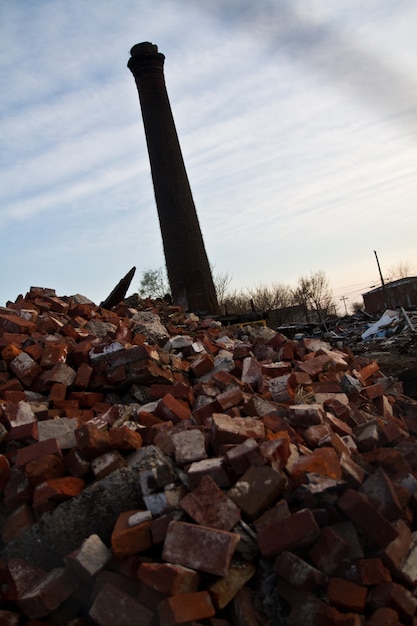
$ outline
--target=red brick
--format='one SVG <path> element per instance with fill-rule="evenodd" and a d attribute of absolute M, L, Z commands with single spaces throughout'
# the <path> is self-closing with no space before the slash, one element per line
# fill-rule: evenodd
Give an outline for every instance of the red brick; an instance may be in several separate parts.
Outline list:
<path fill-rule="evenodd" d="M 17 557 L 12 557 L 7 561 L 7 565 L 5 581 L 5 587 L 3 596 L 5 600 L 13 601 L 13 603 L 46 574 L 46 571 L 21 558 Z"/>
<path fill-rule="evenodd" d="M 159 606 L 159 618 L 161 626 L 167 626 L 189 622 L 193 620 L 206 619 L 215 615 L 215 610 L 210 595 L 207 591 L 194 592 L 196 593 L 178 595 L 169 598 L 161 602 Z"/>
<path fill-rule="evenodd" d="M 54 454 L 46 454 L 27 463 L 24 469 L 25 474 L 33 487 L 49 479 L 58 478 L 65 476 L 66 472 L 63 460 Z"/>
<path fill-rule="evenodd" d="M 326 576 L 318 570 L 298 556 L 288 551 L 284 551 L 276 557 L 274 564 L 273 569 L 276 574 L 284 578 L 290 583 L 296 587 L 308 591 L 312 591 L 318 588 L 324 588 L 327 580 Z"/>
<path fill-rule="evenodd" d="M 369 364 L 361 368 L 359 373 L 361 381 L 366 381 L 374 374 L 380 370 L 379 366 L 377 362 L 372 360 Z"/>
<path fill-rule="evenodd" d="M 349 489 L 337 500 L 337 506 L 371 538 L 381 547 L 385 547 L 398 536 L 398 531 L 378 512 L 370 501 L 364 494 Z"/>
<path fill-rule="evenodd" d="M 360 613 L 364 611 L 368 592 L 367 588 L 344 579 L 335 577 L 329 579 L 327 590 L 327 594 L 330 604 L 341 610 L 348 611 L 354 611 Z"/>
<path fill-rule="evenodd" d="M 204 526 L 199 526 L 183 522 L 172 521 L 169 525 L 164 544 L 162 557 L 166 561 L 183 565 L 190 568 L 219 576 L 225 576 L 229 568 L 231 559 L 240 538 L 237 534 Z"/>
<path fill-rule="evenodd" d="M 316 543 L 309 549 L 309 555 L 313 563 L 323 572 L 328 575 L 332 574 L 340 563 L 349 556 L 349 544 L 331 527 L 325 527 L 320 531 L 320 535 Z"/>
<path fill-rule="evenodd" d="M 341 613 L 334 607 L 322 605 L 316 614 L 314 622 L 315 626 L 363 626 L 363 616 L 356 613 Z"/>
<path fill-rule="evenodd" d="M 94 458 L 91 462 L 91 469 L 93 472 L 96 479 L 99 480 L 107 476 L 114 471 L 120 469 L 124 468 L 126 466 L 126 462 L 123 456 L 116 450 L 111 450 L 99 456 Z"/>
<path fill-rule="evenodd" d="M 29 335 L 36 330 L 36 326 L 33 322 L 29 321 L 18 315 L 13 314 L 7 315 L 0 314 L 0 328 L 3 332 L 16 333 L 26 333 Z"/>
<path fill-rule="evenodd" d="M 295 461 L 291 468 L 290 472 L 291 478 L 295 484 L 299 484 L 305 482 L 307 473 L 313 473 L 322 475 L 336 480 L 340 479 L 342 475 L 340 463 L 336 451 L 332 448 L 322 448 L 314 450 L 311 454 L 304 455 L 300 455 Z"/>
<path fill-rule="evenodd" d="M 101 626 L 132 626 L 132 624 L 140 624 L 140 626 L 151 626 L 153 618 L 153 613 L 147 608 L 138 602 L 124 591 L 111 584 L 105 584 L 95 598 L 89 610 L 88 614 L 95 622 Z"/>
<path fill-rule="evenodd" d="M 368 626 L 399 626 L 399 617 L 397 612 L 390 608 L 382 607 L 375 610 L 368 622 Z"/>
<path fill-rule="evenodd" d="M 11 468 L 9 479 L 3 490 L 3 501 L 7 510 L 11 511 L 23 504 L 32 502 L 33 490 L 28 481 L 25 475 L 21 469 L 15 466 Z"/>
<path fill-rule="evenodd" d="M 33 508 L 35 513 L 38 518 L 45 512 L 53 509 L 58 503 L 79 495 L 85 486 L 84 481 L 80 478 L 66 476 L 61 478 L 49 479 L 40 484 L 35 487 L 33 495 Z"/>
<path fill-rule="evenodd" d="M 28 402 L 24 401 L 20 401 L 17 403 L 10 403 L 3 405 L 2 410 L 4 417 L 6 420 L 6 424 L 8 423 L 10 427 L 14 427 L 19 426 L 37 421 L 34 413 L 31 406 Z"/>
<path fill-rule="evenodd" d="M 211 477 L 219 487 L 230 487 L 230 481 L 227 473 L 225 469 L 224 461 L 224 457 L 213 457 L 192 463 L 186 472 L 192 489 L 196 487 L 200 482 L 203 476 L 210 475 Z"/>
<path fill-rule="evenodd" d="M 390 480 L 380 466 L 374 473 L 369 476 L 361 486 L 359 491 L 365 494 L 376 508 L 387 520 L 392 521 L 396 520 L 401 516 L 403 511 L 392 484 Z"/>
<path fill-rule="evenodd" d="M 115 449 L 125 451 L 131 451 L 140 449 L 143 444 L 143 439 L 140 433 L 125 426 L 115 428 L 111 428 L 109 432 L 109 445 Z"/>
<path fill-rule="evenodd" d="M 76 376 L 74 380 L 73 386 L 77 388 L 79 387 L 83 388 L 87 388 L 89 384 L 93 370 L 93 368 L 87 363 L 81 363 L 78 368 L 76 372 Z"/>
<path fill-rule="evenodd" d="M 252 438 L 256 440 L 261 440 L 265 438 L 265 428 L 262 422 L 255 418 L 248 417 L 244 418 L 232 417 L 223 413 L 214 413 L 212 416 L 212 427 L 211 438 L 214 446 L 217 447 L 221 444 L 225 443 L 240 444 L 248 438 Z"/>
<path fill-rule="evenodd" d="M 319 536 L 320 530 L 312 512 L 307 509 L 303 509 L 286 518 L 279 520 L 259 529 L 257 536 L 257 542 L 262 555 L 267 558 L 273 557 L 285 550 L 297 550 L 306 547 L 314 542 Z"/>
<path fill-rule="evenodd" d="M 208 586 L 208 590 L 211 596 L 215 608 L 220 611 L 226 607 L 246 584 L 256 573 L 256 569 L 253 563 L 236 561 L 236 563 L 232 563 L 226 576 L 217 580 Z"/>
<path fill-rule="evenodd" d="M 175 424 L 183 420 L 188 420 L 191 416 L 191 410 L 187 404 L 182 401 L 175 398 L 170 394 L 166 394 L 159 402 L 154 412 L 157 417 L 166 421 L 171 421 Z"/>
<path fill-rule="evenodd" d="M 253 520 L 260 516 L 282 493 L 286 485 L 286 480 L 283 474 L 277 472 L 267 465 L 261 466 L 251 466 L 239 479 L 229 491 L 228 494 L 233 501 L 250 520 Z"/>
<path fill-rule="evenodd" d="M 152 545 L 152 540 L 150 530 L 150 522 L 146 521 L 132 526 L 129 525 L 129 520 L 139 510 L 130 510 L 121 513 L 117 519 L 112 532 L 111 539 L 111 546 L 113 554 L 117 558 L 123 558 L 143 551 L 149 549 Z"/>
<path fill-rule="evenodd" d="M 231 619 L 232 623 L 241 626 L 264 626 L 267 622 L 266 616 L 260 611 L 259 604 L 257 601 L 254 590 L 245 585 L 236 595 L 233 600 L 231 608 Z"/>
<path fill-rule="evenodd" d="M 140 565 L 137 575 L 140 581 L 159 592 L 163 594 L 172 596 L 180 594 L 186 594 L 198 591 L 201 577 L 199 573 L 191 569 L 178 564 L 164 563 L 155 563 L 145 562 Z"/>
<path fill-rule="evenodd" d="M 236 475 L 242 475 L 250 466 L 250 457 L 254 450 L 256 450 L 259 444 L 253 438 L 249 438 L 240 444 L 235 445 L 227 451 L 225 456 L 227 464 L 228 464 Z"/>
<path fill-rule="evenodd" d="M 68 473 L 73 476 L 79 477 L 81 478 L 86 475 L 90 471 L 91 467 L 91 463 L 82 456 L 77 448 L 74 448 L 64 455 L 64 464 Z"/>
<path fill-rule="evenodd" d="M 23 352 L 10 362 L 9 366 L 11 370 L 19 379 L 24 386 L 30 387 L 43 371 L 40 365 L 37 364 L 29 355 Z"/>
<path fill-rule="evenodd" d="M 93 459 L 108 451 L 110 447 L 108 430 L 104 428 L 99 429 L 88 423 L 86 423 L 78 428 L 74 432 L 78 448 L 84 457 L 88 460 Z"/>
<path fill-rule="evenodd" d="M 0 493 L 2 493 L 4 489 L 4 488 L 8 481 L 10 476 L 10 464 L 8 459 L 4 454 L 0 454 Z"/>
<path fill-rule="evenodd" d="M 290 425 L 297 426 L 307 427 L 322 423 L 325 417 L 325 413 L 321 405 L 317 404 L 299 404 L 295 405 L 292 405 L 288 407 Z"/>
<path fill-rule="evenodd" d="M 211 477 L 208 475 L 203 477 L 199 485 L 192 491 L 180 500 L 180 507 L 196 522 L 202 525 L 229 531 L 240 521 L 240 510 L 234 503 L 217 485 Z"/>
<path fill-rule="evenodd" d="M 47 573 L 24 593 L 18 598 L 18 604 L 22 611 L 31 619 L 35 619 L 46 616 L 61 605 L 77 589 L 79 582 L 77 578 L 68 568 L 60 567 L 51 570 Z"/>
<path fill-rule="evenodd" d="M 51 342 L 45 345 L 40 363 L 41 367 L 45 369 L 49 369 L 53 367 L 56 363 L 65 363 L 69 352 L 69 348 L 67 344 L 60 342 L 53 343 Z"/>
<path fill-rule="evenodd" d="M 324 354 L 316 357 L 310 358 L 302 362 L 298 362 L 297 369 L 300 371 L 307 373 L 313 380 L 317 378 L 318 374 L 322 372 L 327 367 L 331 364 L 331 360 L 328 355 Z"/>
<path fill-rule="evenodd" d="M 54 455 L 61 459 L 62 459 L 62 451 L 56 438 L 51 438 L 19 449 L 16 456 L 16 467 L 24 467 L 29 462 L 47 455 Z"/>
<path fill-rule="evenodd" d="M 373 558 L 361 559 L 357 562 L 362 585 L 369 586 L 392 581 L 391 580 L 391 575 L 388 569 L 383 564 L 382 560 L 378 556 Z"/>
<path fill-rule="evenodd" d="M 13 540 L 25 530 L 34 524 L 36 520 L 32 507 L 27 503 L 21 505 L 7 516 L 1 528 L 1 538 L 4 544 Z"/>
<path fill-rule="evenodd" d="M 243 405 L 244 401 L 244 397 L 241 388 L 237 386 L 231 386 L 221 393 L 216 396 L 216 399 L 219 405 L 221 411 L 226 411 L 231 408 L 235 406 L 239 406 Z"/>
<path fill-rule="evenodd" d="M 1 356 L 4 361 L 9 362 L 19 355 L 22 351 L 20 348 L 13 344 L 8 344 L 2 349 L 1 354 Z"/>
<path fill-rule="evenodd" d="M 401 619 L 409 619 L 414 616 L 417 608 L 417 601 L 413 594 L 398 583 L 392 582 L 387 582 L 375 586 L 370 590 L 368 600 L 369 606 L 373 609 L 388 607 L 397 611 Z"/>

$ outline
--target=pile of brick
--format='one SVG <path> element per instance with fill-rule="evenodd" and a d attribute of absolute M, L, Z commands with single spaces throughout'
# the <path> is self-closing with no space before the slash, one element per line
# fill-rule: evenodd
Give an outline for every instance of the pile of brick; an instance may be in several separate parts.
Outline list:
<path fill-rule="evenodd" d="M 290 340 L 266 327 L 222 327 L 219 323 L 184 314 L 178 308 L 146 302 L 140 311 L 126 301 L 109 311 L 80 296 L 57 297 L 53 290 L 32 288 L 28 294 L 0 309 L 0 492 L 1 498 L 0 623 L 12 626 L 50 624 L 115 626 L 180 624 L 218 626 L 300 625 L 386 626 L 417 624 L 417 535 L 414 531 L 417 511 L 417 403 L 403 395 L 400 382 L 381 373 L 378 364 L 315 339 Z"/>

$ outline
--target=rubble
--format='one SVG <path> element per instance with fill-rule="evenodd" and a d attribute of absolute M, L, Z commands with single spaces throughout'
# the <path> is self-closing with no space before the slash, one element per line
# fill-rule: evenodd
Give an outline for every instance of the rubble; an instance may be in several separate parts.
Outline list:
<path fill-rule="evenodd" d="M 349 345 L 314 337 L 289 338 L 274 330 L 254 325 L 224 327 L 214 319 L 200 319 L 164 302 L 125 300 L 108 310 L 81 296 L 58 297 L 53 289 L 35 288 L 0 310 L 0 624 L 64 624 L 71 626 L 128 624 L 229 626 L 330 625 L 417 624 L 417 584 L 417 401 L 405 394 L 402 381 L 385 374 L 377 359 L 356 354 Z M 414 339 L 414 317 L 407 314 L 408 339 Z"/>

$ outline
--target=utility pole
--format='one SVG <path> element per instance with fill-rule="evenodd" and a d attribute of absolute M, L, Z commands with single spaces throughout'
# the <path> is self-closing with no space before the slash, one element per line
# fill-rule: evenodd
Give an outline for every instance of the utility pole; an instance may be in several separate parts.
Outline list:
<path fill-rule="evenodd" d="M 132 46 L 128 67 L 134 76 L 139 96 L 148 151 L 158 214 L 162 237 L 168 277 L 174 303 L 198 314 L 219 314 L 219 308 L 216 292 L 183 159 L 167 92 L 163 70 L 165 57 L 153 43 L 144 42 Z"/>
<path fill-rule="evenodd" d="M 377 253 L 375 250 L 374 252 L 376 259 L 379 273 L 383 290 L 385 298 L 385 306 L 390 309 L 390 301 L 387 290 L 385 284 L 380 267 L 380 266 L 378 258 Z"/>
<path fill-rule="evenodd" d="M 348 314 L 346 302 L 348 299 L 348 298 L 344 296 L 339 299 L 344 302 L 345 309 L 346 313 L 346 317 Z"/>

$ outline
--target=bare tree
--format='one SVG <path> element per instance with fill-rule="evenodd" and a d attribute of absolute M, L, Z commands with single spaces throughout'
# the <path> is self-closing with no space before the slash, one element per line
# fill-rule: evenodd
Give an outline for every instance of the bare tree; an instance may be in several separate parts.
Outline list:
<path fill-rule="evenodd" d="M 306 276 L 299 277 L 297 288 L 293 291 L 294 300 L 305 308 L 306 321 L 309 321 L 309 313 L 311 309 L 315 309 L 320 321 L 324 324 L 324 317 L 336 310 L 331 290 L 325 273 L 321 270 Z"/>
<path fill-rule="evenodd" d="M 218 272 L 212 266 L 212 275 L 218 302 L 221 308 L 225 303 L 230 296 L 231 295 L 229 291 L 232 277 L 228 272 Z"/>
<path fill-rule="evenodd" d="M 406 278 L 412 274 L 413 270 L 412 264 L 408 261 L 402 261 L 388 269 L 388 281 L 392 281 L 404 278 Z"/>

